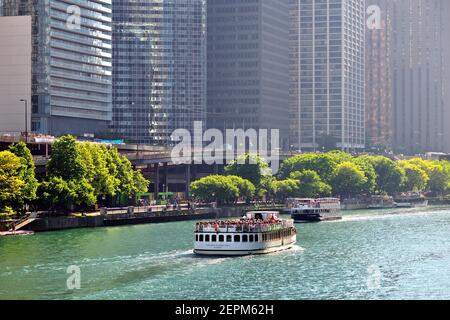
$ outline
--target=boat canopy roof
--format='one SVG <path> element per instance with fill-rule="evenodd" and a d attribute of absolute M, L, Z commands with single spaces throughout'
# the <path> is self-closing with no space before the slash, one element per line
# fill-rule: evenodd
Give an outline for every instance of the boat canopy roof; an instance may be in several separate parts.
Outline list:
<path fill-rule="evenodd" d="M 251 212 L 247 212 L 245 216 L 242 218 L 246 219 L 265 220 L 269 220 L 273 218 L 276 219 L 278 219 L 279 212 L 275 211 L 249 211 Z"/>

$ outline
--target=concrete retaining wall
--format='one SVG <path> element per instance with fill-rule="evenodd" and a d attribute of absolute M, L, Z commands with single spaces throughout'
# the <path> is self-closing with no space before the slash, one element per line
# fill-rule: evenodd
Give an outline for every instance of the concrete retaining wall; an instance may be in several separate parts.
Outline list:
<path fill-rule="evenodd" d="M 142 213 L 130 214 L 120 214 L 100 215 L 92 217 L 58 217 L 38 218 L 24 229 L 38 232 L 82 228 L 89 228 L 111 226 L 134 225 L 138 224 L 159 223 L 175 222 L 180 221 L 203 220 L 225 219 L 242 217 L 248 211 L 255 210 L 254 207 L 246 206 L 235 206 L 237 207 L 214 208 L 201 208 L 196 210 L 194 215 L 190 211 L 170 212 Z M 281 208 L 266 208 L 261 210 L 277 211 Z"/>
<path fill-rule="evenodd" d="M 68 229 L 81 228 L 104 227 L 104 216 L 96 216 L 94 217 L 61 217 L 41 218 L 37 219 L 24 229 L 35 231 L 35 232 L 61 230 Z"/>

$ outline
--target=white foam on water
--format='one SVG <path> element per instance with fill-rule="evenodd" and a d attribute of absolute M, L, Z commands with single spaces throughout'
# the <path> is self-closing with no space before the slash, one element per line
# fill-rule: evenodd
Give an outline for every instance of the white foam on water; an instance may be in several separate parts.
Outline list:
<path fill-rule="evenodd" d="M 424 217 L 428 216 L 434 212 L 427 212 L 414 210 L 412 211 L 391 212 L 383 214 L 370 214 L 354 215 L 344 216 L 342 220 L 338 221 L 333 221 L 332 223 L 352 222 L 355 221 L 366 221 L 398 218 L 415 216 L 418 217 Z"/>

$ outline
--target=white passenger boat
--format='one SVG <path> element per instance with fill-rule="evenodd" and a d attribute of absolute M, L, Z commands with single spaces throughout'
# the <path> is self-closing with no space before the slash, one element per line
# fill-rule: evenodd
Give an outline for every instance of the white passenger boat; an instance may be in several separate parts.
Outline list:
<path fill-rule="evenodd" d="M 342 219 L 341 208 L 341 204 L 339 199 L 335 198 L 321 198 L 317 199 L 287 199 L 286 211 L 290 213 L 292 218 L 296 222 L 316 222 L 325 221 L 338 220 Z"/>
<path fill-rule="evenodd" d="M 290 249 L 295 245 L 297 232 L 293 220 L 280 219 L 277 212 L 267 212 L 249 212 L 241 220 L 200 222 L 196 224 L 194 252 L 199 255 L 220 256 L 240 256 L 262 254 L 266 254 Z"/>
<path fill-rule="evenodd" d="M 429 202 L 425 197 L 423 194 L 416 192 L 406 192 L 397 195 L 394 198 L 396 205 L 397 208 L 416 208 L 427 207 L 429 203 Z"/>

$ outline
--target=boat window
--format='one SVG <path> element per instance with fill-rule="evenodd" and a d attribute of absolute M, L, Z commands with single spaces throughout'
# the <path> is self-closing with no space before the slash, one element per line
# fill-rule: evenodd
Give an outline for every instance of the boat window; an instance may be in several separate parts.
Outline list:
<path fill-rule="evenodd" d="M 203 242 L 204 238 L 203 235 L 200 235 L 199 238 L 199 242 Z"/>
<path fill-rule="evenodd" d="M 234 238 L 234 242 L 240 242 L 240 235 L 235 235 Z"/>
<path fill-rule="evenodd" d="M 226 237 L 227 242 L 232 242 L 232 236 L 231 235 L 227 235 L 227 239 Z"/>
<path fill-rule="evenodd" d="M 242 238 L 242 242 L 248 242 L 248 236 L 247 235 L 243 235 Z"/>
<path fill-rule="evenodd" d="M 212 242 L 217 242 L 217 236 L 216 235 L 212 235 Z"/>
<path fill-rule="evenodd" d="M 209 242 L 210 240 L 210 235 L 205 235 L 205 242 Z"/>
<path fill-rule="evenodd" d="M 254 237 L 255 242 L 259 242 L 259 237 L 260 236 L 256 235 Z"/>
<path fill-rule="evenodd" d="M 254 236 L 253 235 L 249 235 L 249 242 L 254 242 Z"/>
<path fill-rule="evenodd" d="M 224 235 L 219 235 L 219 242 L 224 242 Z"/>
<path fill-rule="evenodd" d="M 199 238 L 198 235 L 196 235 L 196 239 L 197 243 Z"/>

